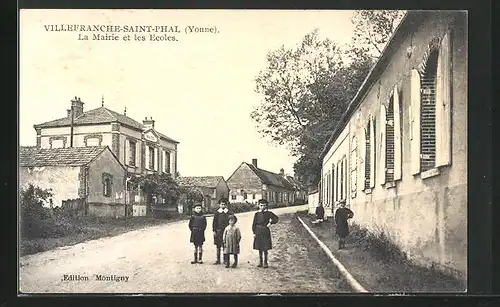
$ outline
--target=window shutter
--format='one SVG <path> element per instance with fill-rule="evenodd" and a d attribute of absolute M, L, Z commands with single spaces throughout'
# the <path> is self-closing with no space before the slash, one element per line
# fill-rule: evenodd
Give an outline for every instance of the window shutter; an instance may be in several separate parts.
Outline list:
<path fill-rule="evenodd" d="M 125 165 L 129 165 L 130 155 L 130 142 L 127 138 L 125 141 L 125 148 L 124 159 L 124 163 Z"/>
<path fill-rule="evenodd" d="M 412 134 L 411 149 L 411 170 L 412 174 L 418 174 L 420 171 L 420 106 L 421 102 L 420 95 L 420 91 L 421 85 L 420 80 L 420 76 L 419 72 L 414 68 L 411 73 L 411 117 Z"/>
<path fill-rule="evenodd" d="M 400 107 L 399 94 L 397 84 L 394 88 L 393 104 L 394 116 L 394 180 L 400 180 L 402 176 L 402 149 L 401 128 Z"/>
<path fill-rule="evenodd" d="M 154 148 L 154 168 L 157 172 L 158 170 L 158 161 L 159 163 L 158 154 L 158 148 Z"/>
<path fill-rule="evenodd" d="M 148 166 L 150 165 L 149 162 L 150 155 L 149 150 L 150 152 L 150 147 L 146 145 L 144 145 L 145 147 L 145 167 L 143 168 L 147 169 L 151 168 Z"/>
<path fill-rule="evenodd" d="M 336 195 L 335 189 L 336 181 L 335 177 L 336 175 L 335 169 L 335 165 L 333 162 L 331 167 L 332 177 L 332 185 L 331 187 L 332 191 L 332 195 L 331 200 L 333 205 L 334 204 Z"/>
<path fill-rule="evenodd" d="M 439 53 L 436 81 L 437 85 L 436 94 L 436 119 L 437 123 L 436 128 L 436 166 L 440 166 L 449 165 L 451 162 L 451 85 L 451 59 L 450 36 L 448 32 L 442 40 L 441 47 Z"/>
<path fill-rule="evenodd" d="M 374 122 L 374 118 L 372 117 L 370 121 L 370 143 L 371 141 L 370 148 L 370 188 L 374 188 L 375 184 L 375 152 L 376 144 L 375 139 Z"/>
<path fill-rule="evenodd" d="M 381 134 L 380 132 L 381 137 L 380 142 L 380 157 L 378 165 L 379 165 L 378 178 L 380 185 L 381 185 L 385 184 L 386 178 L 386 122 L 386 108 L 382 103 L 380 110 L 380 128 Z"/>
<path fill-rule="evenodd" d="M 347 157 L 344 157 L 344 196 L 346 200 L 348 197 L 348 188 L 349 184 L 348 175 L 348 162 Z"/>
<path fill-rule="evenodd" d="M 361 139 L 361 143 L 359 148 L 360 150 L 360 157 L 359 155 L 360 163 L 360 167 L 359 175 L 363 179 L 359 182 L 361 182 L 361 190 L 364 190 L 365 186 L 366 176 L 365 172 L 366 168 L 366 151 L 367 131 L 363 128 L 364 133 Z"/>

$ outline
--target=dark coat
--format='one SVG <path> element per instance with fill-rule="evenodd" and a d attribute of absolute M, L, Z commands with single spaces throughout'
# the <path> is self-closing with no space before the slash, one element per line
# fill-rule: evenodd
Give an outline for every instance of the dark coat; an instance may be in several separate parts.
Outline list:
<path fill-rule="evenodd" d="M 317 219 L 324 219 L 324 212 L 325 214 L 324 207 L 322 206 L 318 206 L 316 209 L 316 215 Z"/>
<path fill-rule="evenodd" d="M 267 226 L 268 223 L 275 224 L 278 222 L 279 218 L 271 211 L 266 210 L 264 211 L 259 211 L 255 213 L 252 226 L 252 230 L 255 236 L 254 237 L 253 248 L 256 250 L 268 250 L 272 249 L 272 242 L 270 230 Z"/>
<path fill-rule="evenodd" d="M 348 220 L 354 216 L 354 213 L 349 209 L 344 207 L 343 209 L 342 207 L 338 209 L 337 210 L 335 214 L 336 233 L 341 237 L 345 237 L 349 235 L 349 226 L 347 222 Z"/>
<path fill-rule="evenodd" d="M 221 246 L 223 245 L 223 234 L 225 229 L 229 224 L 229 216 L 234 215 L 231 211 L 226 212 L 219 212 L 220 209 L 215 212 L 213 219 L 212 228 L 215 233 L 214 238 L 214 245 Z"/>
<path fill-rule="evenodd" d="M 188 226 L 191 231 L 190 242 L 193 243 L 198 246 L 203 244 L 205 240 L 205 236 L 204 233 L 207 226 L 207 221 L 205 216 L 200 212 L 199 214 L 196 213 L 191 216 Z"/>

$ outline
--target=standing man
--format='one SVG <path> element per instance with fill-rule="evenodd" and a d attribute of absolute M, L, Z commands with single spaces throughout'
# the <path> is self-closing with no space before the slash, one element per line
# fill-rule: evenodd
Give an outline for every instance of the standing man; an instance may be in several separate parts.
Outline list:
<path fill-rule="evenodd" d="M 221 256 L 221 251 L 223 244 L 223 236 L 225 228 L 229 225 L 229 216 L 234 214 L 227 208 L 228 200 L 222 197 L 219 201 L 219 209 L 215 213 L 213 218 L 213 222 L 212 229 L 213 227 L 214 244 L 216 247 L 216 260 L 213 265 L 221 264 L 220 258 Z M 236 215 L 234 220 L 237 221 Z M 224 258 L 224 265 L 226 261 Z"/>
<path fill-rule="evenodd" d="M 350 209 L 345 207 L 346 205 L 346 201 L 341 199 L 340 204 L 340 208 L 338 208 L 335 214 L 336 233 L 339 237 L 339 245 L 338 249 L 345 249 L 345 239 L 349 234 L 349 230 L 348 219 L 353 218 L 354 214 Z"/>

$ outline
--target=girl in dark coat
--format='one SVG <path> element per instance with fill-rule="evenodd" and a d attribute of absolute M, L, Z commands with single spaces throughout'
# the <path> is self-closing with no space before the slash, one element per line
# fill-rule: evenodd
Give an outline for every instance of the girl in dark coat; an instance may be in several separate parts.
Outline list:
<path fill-rule="evenodd" d="M 339 249 L 345 248 L 345 239 L 349 234 L 349 230 L 348 219 L 353 218 L 354 214 L 350 209 L 345 207 L 346 205 L 345 200 L 340 200 L 340 206 L 342 206 L 336 210 L 335 216 L 336 232 L 339 237 Z"/>
<path fill-rule="evenodd" d="M 279 219 L 275 214 L 268 210 L 268 201 L 262 198 L 259 202 L 259 211 L 255 213 L 252 226 L 252 230 L 254 235 L 253 249 L 259 251 L 259 263 L 258 267 L 268 268 L 268 250 L 272 249 L 272 244 L 271 235 L 269 227 L 272 224 L 276 224 Z"/>
<path fill-rule="evenodd" d="M 204 234 L 207 224 L 206 217 L 202 213 L 202 208 L 201 204 L 196 204 L 194 208 L 194 212 L 189 221 L 188 226 L 191 231 L 190 242 L 194 244 L 195 247 L 194 252 L 194 260 L 190 262 L 193 264 L 198 263 L 203 263 L 202 256 L 203 252 L 202 247 L 205 240 L 205 236 Z"/>
<path fill-rule="evenodd" d="M 212 224 L 214 240 L 214 245 L 216 245 L 216 260 L 213 265 L 221 264 L 220 259 L 221 254 L 221 250 L 223 246 L 223 234 L 225 229 L 229 224 L 229 216 L 234 214 L 226 208 L 227 200 L 222 197 L 219 201 L 219 209 L 215 213 L 213 219 L 213 224 Z M 224 264 L 226 262 L 224 258 Z M 236 215 L 235 217 L 237 222 Z"/>

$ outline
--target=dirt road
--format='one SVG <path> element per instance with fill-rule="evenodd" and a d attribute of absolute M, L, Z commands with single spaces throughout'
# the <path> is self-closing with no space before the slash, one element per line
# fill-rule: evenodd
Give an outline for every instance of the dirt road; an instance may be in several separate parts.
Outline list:
<path fill-rule="evenodd" d="M 114 237 L 100 239 L 37 254 L 25 256 L 20 259 L 20 290 L 24 293 L 161 293 L 228 292 L 272 293 L 287 292 L 346 292 L 351 291 L 336 269 L 309 236 L 292 214 L 303 207 L 289 207 L 271 210 L 280 216 L 280 222 L 272 227 L 274 249 L 270 253 L 268 269 L 257 268 L 258 254 L 252 248 L 253 236 L 251 232 L 252 212 L 238 214 L 238 225 L 242 232 L 241 250 L 239 267 L 235 269 L 227 269 L 221 265 L 213 265 L 215 250 L 211 233 L 211 228 L 207 229 L 203 264 L 191 264 L 193 248 L 189 241 L 189 230 L 185 221 L 133 231 Z M 207 222 L 211 225 L 212 218 Z"/>

